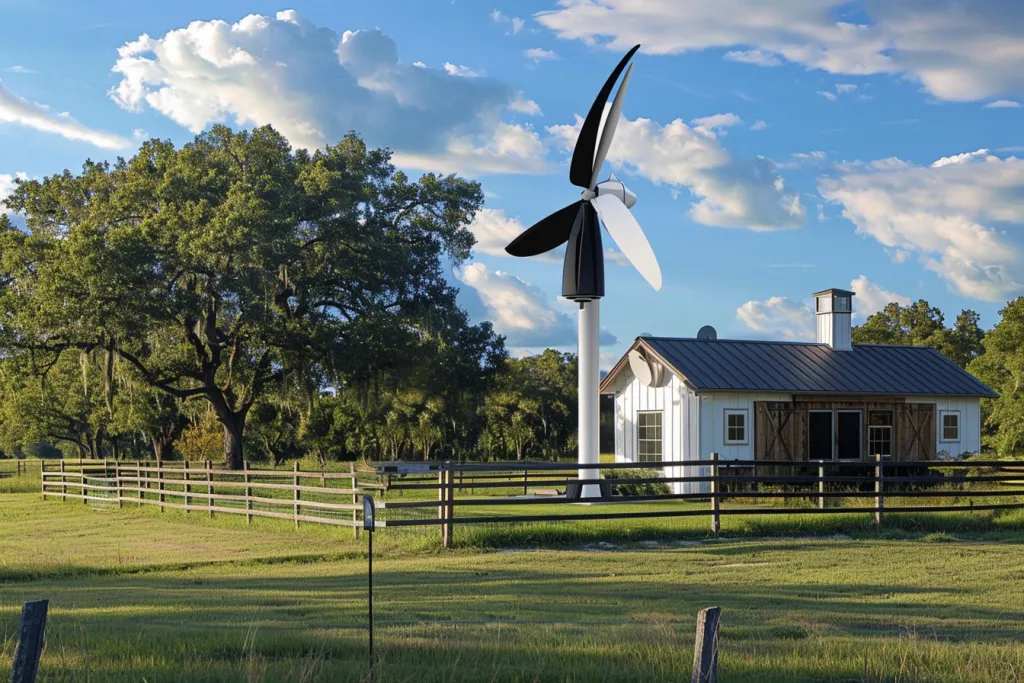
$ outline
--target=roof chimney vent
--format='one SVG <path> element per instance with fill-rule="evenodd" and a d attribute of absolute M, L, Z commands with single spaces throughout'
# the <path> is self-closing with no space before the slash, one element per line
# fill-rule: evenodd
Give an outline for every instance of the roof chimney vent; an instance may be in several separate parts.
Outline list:
<path fill-rule="evenodd" d="M 855 292 L 838 289 L 828 289 L 814 294 L 817 323 L 817 342 L 829 345 L 833 350 L 848 351 L 852 349 L 851 330 L 852 300 Z"/>

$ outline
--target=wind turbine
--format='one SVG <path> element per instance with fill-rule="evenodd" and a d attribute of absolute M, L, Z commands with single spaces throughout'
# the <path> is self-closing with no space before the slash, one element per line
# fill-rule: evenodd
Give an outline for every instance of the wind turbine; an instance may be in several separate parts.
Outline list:
<path fill-rule="evenodd" d="M 588 114 L 579 133 L 570 166 L 569 181 L 582 189 L 581 199 L 549 215 L 526 230 L 506 247 L 508 254 L 519 257 L 535 256 L 568 243 L 563 266 L 562 296 L 579 303 L 578 443 L 579 478 L 593 480 L 600 478 L 600 471 L 583 467 L 599 463 L 599 303 L 605 292 L 603 251 L 600 227 L 601 222 L 624 255 L 656 291 L 662 283 L 660 268 L 648 241 L 629 209 L 636 203 L 636 196 L 612 175 L 600 184 L 597 180 L 613 139 L 632 71 L 633 65 L 626 66 L 640 46 L 636 45 L 624 56 L 603 85 Z M 611 91 L 625 68 L 625 73 L 601 131 L 602 115 Z M 597 483 L 583 486 L 582 497 L 593 498 L 601 496 Z"/>

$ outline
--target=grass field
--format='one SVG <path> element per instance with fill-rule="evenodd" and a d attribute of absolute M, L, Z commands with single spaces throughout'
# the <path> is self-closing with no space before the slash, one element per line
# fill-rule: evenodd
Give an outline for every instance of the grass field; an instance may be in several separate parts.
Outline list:
<path fill-rule="evenodd" d="M 1024 533 L 1020 516 L 973 514 L 927 522 L 894 519 L 895 528 L 878 534 L 854 518 L 810 521 L 795 529 L 780 519 L 727 519 L 724 538 L 709 538 L 704 519 L 675 528 L 646 528 L 623 522 L 541 525 L 497 533 L 494 527 L 466 527 L 455 532 L 460 548 L 440 552 L 435 530 L 383 530 L 375 536 L 379 681 L 677 681 L 689 678 L 695 613 L 704 606 L 722 606 L 721 681 L 1024 681 Z M 365 646 L 366 542 L 353 540 L 351 531 L 257 519 L 247 528 L 244 519 L 133 508 L 98 513 L 79 503 L 40 502 L 37 493 L 0 495 L 0 680 L 8 678 L 20 602 L 44 596 L 52 601 L 40 681 L 370 681 Z M 543 550 L 528 547 L 541 541 L 563 543 Z M 834 535 L 841 521 L 851 531 Z"/>

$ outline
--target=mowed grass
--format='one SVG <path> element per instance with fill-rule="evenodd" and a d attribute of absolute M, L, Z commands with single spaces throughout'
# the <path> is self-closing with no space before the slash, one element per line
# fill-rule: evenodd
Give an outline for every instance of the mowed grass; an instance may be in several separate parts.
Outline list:
<path fill-rule="evenodd" d="M 551 524 L 496 537 L 497 525 L 456 528 L 462 546 L 448 552 L 437 549 L 436 530 L 382 530 L 376 534 L 375 570 L 378 666 L 371 680 L 366 659 L 366 540 L 355 541 L 352 531 L 258 519 L 248 528 L 243 518 L 134 508 L 97 512 L 80 503 L 40 502 L 38 493 L 0 496 L 0 680 L 8 677 L 20 602 L 45 596 L 51 603 L 40 681 L 548 681 L 679 681 L 690 675 L 695 613 L 710 604 L 722 606 L 721 681 L 1024 681 L 1024 550 L 1018 519 L 1009 515 L 966 523 L 950 519 L 946 532 L 859 530 L 856 536 L 748 537 L 758 519 L 724 520 L 734 537 L 712 538 L 696 526 L 664 530 L 651 541 L 629 521 Z M 595 538 L 603 530 L 612 541 L 556 548 L 498 548 L 508 540 L 562 540 L 568 543 Z M 770 532 L 783 533 L 782 521 L 765 517 Z"/>

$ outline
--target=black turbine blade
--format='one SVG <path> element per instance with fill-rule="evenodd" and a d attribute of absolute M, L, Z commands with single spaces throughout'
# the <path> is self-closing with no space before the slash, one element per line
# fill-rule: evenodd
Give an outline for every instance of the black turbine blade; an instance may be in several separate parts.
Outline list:
<path fill-rule="evenodd" d="M 522 257 L 534 256 L 551 250 L 565 243 L 569 239 L 582 199 L 553 213 L 535 224 L 521 234 L 506 247 L 506 252 L 513 256 Z"/>
<path fill-rule="evenodd" d="M 570 183 L 589 190 L 589 184 L 594 171 L 593 166 L 598 134 L 604 107 L 619 76 L 640 46 L 636 45 L 625 55 L 611 74 L 600 91 L 591 108 L 583 124 L 575 146 L 570 168 Z"/>

